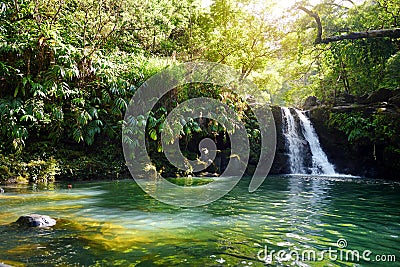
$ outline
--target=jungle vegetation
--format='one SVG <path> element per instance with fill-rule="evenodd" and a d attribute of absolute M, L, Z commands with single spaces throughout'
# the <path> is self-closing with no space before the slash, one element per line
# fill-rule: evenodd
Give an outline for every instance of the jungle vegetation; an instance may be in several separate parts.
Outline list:
<path fill-rule="evenodd" d="M 1 175 L 21 174 L 42 165 L 31 163 L 44 159 L 51 172 L 57 173 L 56 163 L 48 165 L 50 158 L 56 154 L 66 157 L 59 148 L 73 148 L 77 154 L 71 158 L 93 151 L 109 155 L 121 144 L 121 125 L 130 98 L 146 79 L 169 66 L 190 61 L 210 61 L 228 65 L 240 71 L 243 77 L 253 81 L 271 104 L 301 106 L 307 96 L 315 95 L 324 103 L 333 105 L 342 94 L 362 96 L 383 88 L 393 90 L 400 87 L 400 39 L 395 35 L 400 25 L 400 5 L 398 0 L 378 0 L 352 1 L 348 0 L 294 1 L 282 6 L 278 1 L 236 0 L 197 1 L 191 0 L 98 0 L 1 0 L 0 5 L 0 133 Z M 159 103 L 153 112 L 147 128 L 149 139 L 154 141 L 150 148 L 160 154 L 159 137 L 166 112 L 177 104 L 199 94 L 221 100 L 243 114 L 242 118 L 250 127 L 247 134 L 254 140 L 259 139 L 259 131 L 244 100 L 218 87 L 202 86 L 194 90 L 188 87 L 179 88 Z M 218 136 L 224 129 L 211 121 L 205 126 L 193 121 L 184 125 L 183 139 L 196 134 L 203 136 Z M 367 32 L 372 30 L 393 30 L 394 34 L 338 40 L 331 37 Z M 18 167 L 10 161 L 21 160 L 28 163 Z M 354 135 L 354 131 L 348 127 L 343 129 Z M 98 152 L 96 142 L 104 144 Z"/>

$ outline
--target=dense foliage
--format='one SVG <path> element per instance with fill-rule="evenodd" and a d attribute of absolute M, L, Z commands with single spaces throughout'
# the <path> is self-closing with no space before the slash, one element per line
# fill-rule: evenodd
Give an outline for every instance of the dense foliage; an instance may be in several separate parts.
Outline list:
<path fill-rule="evenodd" d="M 344 113 L 332 114 L 329 122 L 331 126 L 335 127 L 344 132 L 345 132 L 348 137 L 348 141 L 353 144 L 356 143 L 376 143 L 385 141 L 397 144 L 400 136 L 400 130 L 397 125 L 400 125 L 400 120 L 397 116 L 392 118 L 386 115 L 377 113 L 377 114 L 368 115 L 358 112 L 354 112 L 349 114 Z M 398 150 L 398 148 L 388 147 L 388 149 L 394 150 Z M 400 150 L 395 152 L 400 153 Z"/>
<path fill-rule="evenodd" d="M 277 7 L 273 1 L 241 0 L 215 0 L 208 8 L 201 7 L 201 3 L 190 0 L 157 1 L 111 0 L 94 1 L 80 0 L 2 0 L 0 7 L 0 152 L 5 153 L 21 153 L 25 146 L 40 141 L 44 142 L 90 146 L 98 140 L 119 144 L 122 120 L 129 100 L 141 84 L 150 76 L 170 65 L 193 60 L 208 60 L 229 65 L 241 71 L 243 77 L 255 81 L 266 100 L 278 104 L 301 104 L 308 95 L 316 95 L 327 103 L 334 103 L 341 93 L 361 96 L 383 87 L 393 89 L 400 87 L 400 40 L 386 38 L 346 41 L 314 46 L 315 29 L 314 20 L 295 7 L 301 4 L 313 9 L 321 18 L 326 36 L 341 34 L 346 32 L 399 27 L 400 9 L 397 0 L 366 1 L 361 4 L 345 4 L 341 1 L 325 0 L 312 7 L 304 1 L 285 10 Z M 243 100 L 218 88 L 206 86 L 194 89 L 181 88 L 162 100 L 152 114 L 148 126 L 148 138 L 155 141 L 151 148 L 161 154 L 159 138 L 166 112 L 179 103 L 194 96 L 193 92 L 219 99 L 232 106 L 237 111 L 248 112 Z M 194 121 L 184 125 L 183 142 L 195 133 L 200 136 L 224 136 L 224 130 L 213 122 L 201 125 Z M 249 137 L 259 139 L 254 120 L 249 113 L 241 118 L 250 126 Z M 355 134 L 347 126 L 351 141 Z"/>
<path fill-rule="evenodd" d="M 290 58 L 284 71 L 291 70 L 291 79 L 286 99 L 298 103 L 305 95 L 314 94 L 326 102 L 334 103 L 337 97 L 344 93 L 360 96 L 370 93 L 381 88 L 387 88 L 394 89 L 400 87 L 400 79 L 397 73 L 400 69 L 399 60 L 400 43 L 399 39 L 383 38 L 377 38 L 353 40 L 346 40 L 313 46 L 314 39 L 316 35 L 316 27 L 314 19 L 307 15 L 294 22 L 295 31 L 288 34 L 285 38 L 283 43 L 288 46 L 299 45 L 296 50 L 288 49 Z M 340 35 L 352 32 L 361 32 L 370 30 L 398 28 L 400 15 L 397 0 L 386 0 L 382 1 L 365 1 L 359 6 L 350 1 L 346 2 L 324 1 L 312 9 L 320 16 L 324 32 L 322 36 L 331 36 Z"/>

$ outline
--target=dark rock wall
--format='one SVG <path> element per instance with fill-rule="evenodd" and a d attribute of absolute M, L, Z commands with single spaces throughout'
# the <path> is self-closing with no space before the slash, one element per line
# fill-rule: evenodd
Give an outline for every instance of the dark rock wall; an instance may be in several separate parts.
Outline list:
<path fill-rule="evenodd" d="M 319 137 L 321 146 L 327 155 L 329 160 L 335 165 L 336 171 L 342 174 L 348 174 L 365 177 L 376 178 L 382 178 L 396 180 L 400 180 L 400 171 L 399 164 L 400 160 L 398 154 L 388 152 L 387 148 L 390 146 L 399 146 L 395 141 L 382 140 L 374 143 L 370 142 L 357 142 L 350 144 L 345 133 L 334 128 L 328 126 L 330 113 L 344 113 L 359 112 L 369 116 L 375 113 L 380 109 L 379 105 L 360 105 L 352 106 L 330 107 L 320 107 L 312 109 L 309 113 L 313 124 Z M 389 107 L 385 109 L 386 111 L 382 114 L 389 117 L 397 116 L 400 120 L 400 113 Z"/>
<path fill-rule="evenodd" d="M 310 119 L 318 135 L 321 145 L 329 160 L 335 167 L 336 172 L 343 174 L 349 174 L 358 176 L 375 177 L 378 175 L 376 168 L 376 163 L 374 159 L 373 149 L 373 144 L 360 146 L 356 145 L 351 145 L 348 141 L 347 136 L 342 132 L 331 127 L 328 127 L 327 123 L 329 120 L 329 116 L 332 111 L 332 108 L 323 107 L 314 109 L 309 112 Z"/>
<path fill-rule="evenodd" d="M 283 135 L 282 127 L 283 127 L 282 121 L 282 117 L 281 108 L 277 106 L 272 106 L 272 112 L 274 117 L 276 128 L 276 135 L 277 139 L 276 150 L 274 161 L 270 171 L 270 174 L 285 174 L 290 173 L 290 169 L 289 162 L 288 153 L 285 146 L 285 138 Z"/>

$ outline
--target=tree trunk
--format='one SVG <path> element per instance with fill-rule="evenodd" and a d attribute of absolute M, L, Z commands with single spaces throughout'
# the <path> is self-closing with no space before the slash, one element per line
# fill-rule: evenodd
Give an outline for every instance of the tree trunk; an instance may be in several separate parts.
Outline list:
<path fill-rule="evenodd" d="M 315 44 L 318 44 L 322 42 L 322 24 L 320 18 L 318 14 L 311 11 L 304 7 L 300 6 L 299 9 L 305 12 L 310 16 L 314 18 L 317 24 L 317 31 L 318 29 L 317 36 L 315 42 Z"/>
<path fill-rule="evenodd" d="M 380 38 L 385 37 L 396 38 L 400 38 L 400 28 L 396 28 L 398 29 L 390 29 L 374 30 L 362 32 L 353 32 L 348 34 L 336 36 L 333 36 L 322 39 L 319 43 L 327 43 L 339 41 L 344 40 L 352 40 L 356 39 L 373 38 Z"/>
<path fill-rule="evenodd" d="M 322 25 L 321 20 L 318 14 L 304 7 L 301 6 L 297 8 L 307 13 L 310 16 L 314 18 L 317 24 L 317 36 L 315 40 L 315 44 L 322 44 L 322 43 L 326 44 L 331 42 L 335 42 L 343 40 L 350 40 L 370 38 L 380 38 L 385 37 L 396 38 L 400 38 L 400 28 L 390 29 L 373 30 L 369 31 L 361 32 L 354 32 L 347 34 L 322 38 Z"/>

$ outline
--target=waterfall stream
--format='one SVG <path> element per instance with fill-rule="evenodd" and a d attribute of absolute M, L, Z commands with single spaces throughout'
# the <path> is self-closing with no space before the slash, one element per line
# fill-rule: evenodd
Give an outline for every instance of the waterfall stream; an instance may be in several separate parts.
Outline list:
<path fill-rule="evenodd" d="M 283 136 L 284 135 L 288 152 L 291 173 L 296 174 L 318 174 L 333 175 L 337 174 L 334 169 L 334 166 L 329 161 L 326 155 L 320 145 L 319 139 L 311 122 L 300 110 L 295 109 L 290 109 L 286 107 L 282 107 Z"/>
<path fill-rule="evenodd" d="M 289 151 L 289 155 L 290 169 L 291 173 L 306 173 L 303 167 L 304 163 L 301 151 L 302 144 L 302 140 L 299 136 L 294 117 L 291 113 L 290 109 L 286 107 L 282 107 L 283 129 L 283 133 L 285 137 L 287 147 Z"/>

